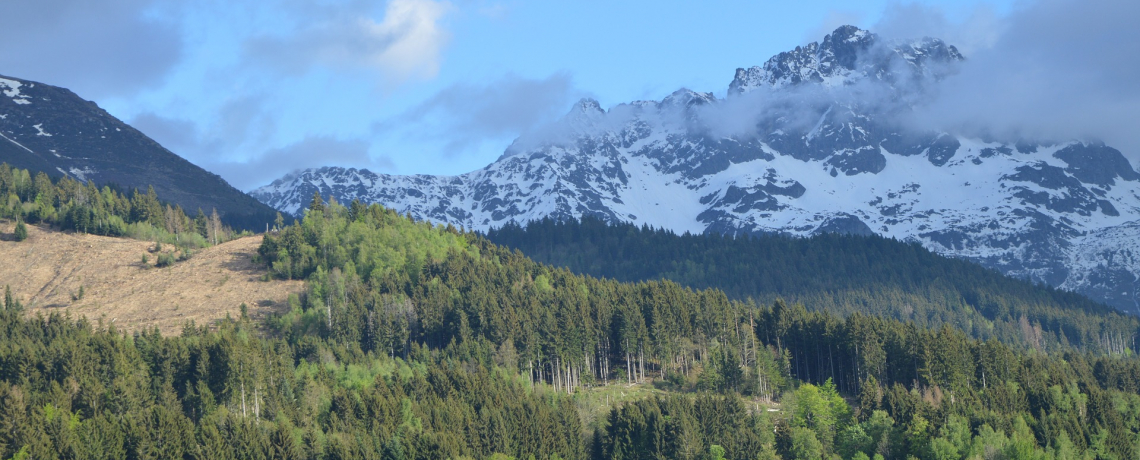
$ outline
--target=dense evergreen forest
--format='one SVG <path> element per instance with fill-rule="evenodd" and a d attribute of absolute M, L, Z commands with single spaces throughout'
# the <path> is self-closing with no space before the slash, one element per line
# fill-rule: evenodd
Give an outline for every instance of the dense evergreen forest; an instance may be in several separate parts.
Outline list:
<path fill-rule="evenodd" d="M 307 292 L 289 299 L 289 311 L 256 325 L 243 315 L 210 328 L 187 325 L 181 337 L 162 337 L 154 331 L 128 335 L 105 325 L 58 315 L 27 317 L 16 298 L 5 296 L 0 326 L 0 458 L 377 458 L 497 458 L 872 459 L 1001 459 L 1136 458 L 1140 453 L 1140 361 L 1131 355 L 1094 350 L 1025 348 L 975 339 L 948 325 L 930 329 L 911 321 L 854 313 L 844 316 L 778 300 L 761 305 L 733 300 L 719 290 L 694 290 L 670 281 L 621 282 L 590 277 L 538 263 L 475 234 L 415 221 L 376 205 L 324 203 L 317 195 L 304 219 L 265 236 L 258 256 L 274 277 L 307 279 Z M 608 405 L 607 416 L 586 423 L 581 415 L 583 398 L 591 392 L 656 387 L 657 395 Z"/>
<path fill-rule="evenodd" d="M 123 236 L 175 245 L 182 248 L 199 248 L 233 239 L 236 234 L 231 228 L 223 224 L 215 209 L 208 215 L 200 209 L 192 219 L 179 205 L 172 206 L 159 200 L 152 186 L 145 193 L 134 189 L 129 196 L 110 186 L 97 187 L 93 182 L 82 183 L 65 177 L 54 180 L 41 171 L 33 177 L 28 170 L 16 169 L 0 163 L 0 218 L 15 219 L 18 223 L 47 224 L 59 229 L 108 236 Z"/>
<path fill-rule="evenodd" d="M 1051 350 L 1071 348 L 1118 353 L 1135 352 L 1140 320 L 1079 295 L 1007 277 L 969 262 L 939 256 L 914 243 L 904 243 L 888 238 L 827 234 L 802 239 L 776 235 L 731 237 L 717 234 L 677 235 L 669 231 L 626 224 L 611 224 L 589 217 L 579 221 L 543 220 L 491 230 L 486 236 L 491 242 L 520 250 L 535 261 L 567 268 L 576 273 L 629 282 L 666 279 L 694 289 L 716 288 L 734 299 L 769 304 L 779 298 L 803 304 L 813 311 L 826 311 L 845 316 L 857 312 L 915 322 L 922 327 L 938 328 L 946 323 L 984 341 L 992 337 L 1021 348 Z"/>

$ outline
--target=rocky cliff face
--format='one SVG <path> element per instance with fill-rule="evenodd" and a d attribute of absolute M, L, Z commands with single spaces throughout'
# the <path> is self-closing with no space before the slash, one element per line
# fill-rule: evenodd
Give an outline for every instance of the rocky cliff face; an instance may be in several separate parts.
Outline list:
<path fill-rule="evenodd" d="M 659 101 L 639 101 L 603 110 L 596 101 L 583 100 L 543 136 L 519 138 L 500 159 L 483 169 L 459 176 L 394 176 L 353 169 L 325 168 L 298 172 L 253 192 L 263 203 L 299 215 L 315 191 L 343 202 L 355 199 L 382 204 L 425 219 L 480 229 L 545 217 L 593 216 L 690 232 L 814 234 L 819 232 L 872 233 L 918 242 L 937 252 L 974 261 L 1015 276 L 1074 290 L 1128 311 L 1140 312 L 1140 175 L 1119 151 L 1095 142 L 1046 143 L 988 139 L 906 128 L 905 117 L 915 104 L 920 104 L 927 88 L 950 76 L 962 55 L 936 38 L 893 43 L 854 27 L 841 27 L 821 41 L 774 57 L 762 66 L 738 70 L 724 101 L 707 94 L 682 89 Z"/>

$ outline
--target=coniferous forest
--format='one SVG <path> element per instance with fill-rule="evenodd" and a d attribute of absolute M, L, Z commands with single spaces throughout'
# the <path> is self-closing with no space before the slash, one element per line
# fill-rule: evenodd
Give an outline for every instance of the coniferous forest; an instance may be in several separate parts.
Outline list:
<path fill-rule="evenodd" d="M 1096 308 L 1041 302 L 1090 324 L 1040 325 L 1040 331 L 1064 331 L 1067 339 L 1036 347 L 996 334 L 983 338 L 951 321 L 932 322 L 810 305 L 808 299 L 749 301 L 716 289 L 693 289 L 669 280 L 628 282 L 593 277 L 539 263 L 476 234 L 416 221 L 376 205 L 326 203 L 316 195 L 304 219 L 265 235 L 258 256 L 272 277 L 308 280 L 306 292 L 289 300 L 289 310 L 258 324 L 243 315 L 210 327 L 187 325 L 179 337 L 162 337 L 156 331 L 128 334 L 98 322 L 58 315 L 27 317 L 16 297 L 6 295 L 0 320 L 0 458 L 333 458 L 418 459 L 440 458 L 929 459 L 999 459 L 1136 458 L 1140 453 L 1140 363 L 1131 349 L 1093 346 L 1096 327 L 1105 335 L 1119 318 Z M 603 417 L 585 418 L 587 395 L 599 392 L 621 393 L 650 388 L 644 397 L 601 403 Z M 1013 302 L 1013 294 L 995 289 L 992 299 Z M 1130 341 L 1136 328 L 1126 323 L 1117 331 Z M 979 291 L 1010 281 L 988 281 Z"/>
<path fill-rule="evenodd" d="M 779 298 L 804 304 L 811 311 L 826 311 L 843 316 L 860 313 L 893 318 L 936 329 L 947 324 L 983 341 L 994 338 L 1016 347 L 1045 350 L 1076 349 L 1114 353 L 1137 352 L 1135 340 L 1140 320 L 1072 293 L 1007 277 L 969 262 L 941 257 L 914 243 L 905 243 L 882 237 L 824 234 L 802 239 L 777 235 L 742 236 L 675 234 L 670 231 L 624 224 L 611 224 L 589 217 L 579 221 L 538 220 L 523 227 L 511 225 L 489 231 L 486 238 L 498 244 L 521 250 L 531 259 L 597 277 L 633 282 L 664 278 L 695 289 L 717 288 L 733 299 L 769 304 Z"/>

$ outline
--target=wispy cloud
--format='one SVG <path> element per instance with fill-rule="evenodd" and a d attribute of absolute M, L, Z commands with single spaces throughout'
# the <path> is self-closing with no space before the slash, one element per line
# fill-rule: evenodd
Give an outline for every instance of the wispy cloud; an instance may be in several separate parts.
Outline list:
<path fill-rule="evenodd" d="M 237 178 L 231 182 L 240 189 L 247 190 L 266 184 L 289 173 L 300 169 L 330 166 L 364 167 L 386 172 L 394 167 L 391 161 L 388 157 L 374 157 L 369 154 L 369 142 L 362 139 L 342 139 L 319 135 L 307 137 L 295 143 L 282 147 L 268 150 L 241 162 L 219 159 L 211 164 L 211 169 L 221 175 Z"/>
<path fill-rule="evenodd" d="M 373 130 L 379 134 L 393 134 L 415 138 L 420 141 L 430 140 L 442 143 L 447 154 L 452 156 L 466 154 L 485 140 L 515 137 L 545 123 L 552 121 L 562 114 L 573 100 L 576 92 L 569 73 L 557 73 L 545 78 L 533 79 L 507 75 L 486 85 L 460 84 L 446 88 L 403 114 L 376 124 Z"/>
<path fill-rule="evenodd" d="M 371 155 L 369 141 L 361 138 L 342 138 L 326 135 L 308 135 L 297 141 L 284 146 L 265 149 L 252 149 L 242 156 L 233 156 L 232 151 L 242 150 L 244 145 L 259 144 L 248 139 L 263 136 L 266 129 L 272 129 L 272 120 L 266 118 L 258 100 L 240 100 L 230 104 L 219 118 L 224 121 L 215 126 L 202 127 L 191 120 L 168 118 L 152 113 L 144 113 L 133 119 L 131 124 L 169 149 L 187 154 L 197 159 L 199 165 L 222 176 L 240 190 L 249 190 L 268 183 L 286 174 L 300 169 L 327 166 L 367 167 L 379 171 L 390 171 L 395 167 L 388 157 Z"/>
<path fill-rule="evenodd" d="M 1009 26 L 1008 18 L 1000 17 L 991 5 L 982 4 L 973 9 L 963 20 L 957 21 L 951 20 L 943 9 L 918 3 L 895 3 L 888 5 L 878 23 L 872 26 L 872 31 L 887 39 L 913 39 L 927 37 L 938 38 L 954 46 L 967 55 L 971 55 L 978 51 L 993 47 Z"/>

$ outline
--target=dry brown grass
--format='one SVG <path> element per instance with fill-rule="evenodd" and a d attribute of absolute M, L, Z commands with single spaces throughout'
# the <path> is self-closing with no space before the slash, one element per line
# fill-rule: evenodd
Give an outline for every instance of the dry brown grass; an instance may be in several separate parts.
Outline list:
<path fill-rule="evenodd" d="M 11 240 L 14 222 L 0 222 L 0 234 L 6 237 L 0 243 L 0 285 L 7 285 L 26 307 L 29 315 L 54 311 L 86 316 L 93 322 L 101 318 L 104 322 L 129 331 L 157 327 L 164 335 L 179 334 L 186 321 L 193 320 L 199 325 L 212 323 L 229 315 L 238 317 L 240 304 L 246 303 L 250 317 L 257 318 L 284 308 L 289 293 L 300 292 L 303 287 L 300 281 L 260 281 L 266 269 L 251 262 L 261 241 L 261 236 L 246 237 L 213 247 L 196 251 L 190 259 L 164 268 L 153 267 L 158 255 L 150 252 L 154 243 L 127 239 L 57 232 L 30 225 L 27 240 L 18 243 Z M 141 263 L 144 253 L 150 261 L 146 266 Z M 84 294 L 77 299 L 81 286 Z"/>

